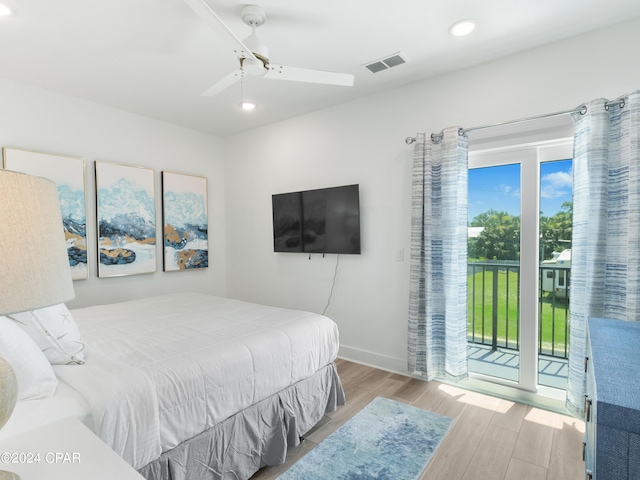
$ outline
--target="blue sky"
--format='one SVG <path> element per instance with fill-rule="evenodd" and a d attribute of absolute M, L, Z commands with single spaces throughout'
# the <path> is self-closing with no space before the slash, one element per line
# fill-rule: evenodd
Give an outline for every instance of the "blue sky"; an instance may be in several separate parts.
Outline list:
<path fill-rule="evenodd" d="M 520 164 L 500 166 L 474 169 L 469 169 L 469 221 L 479 214 L 490 209 L 504 211 L 515 216 L 520 216 Z M 545 216 L 552 216 L 560 210 L 562 203 L 572 200 L 572 179 L 571 160 L 554 161 L 541 163 L 541 178 L 540 182 L 541 196 L 541 210 Z"/>

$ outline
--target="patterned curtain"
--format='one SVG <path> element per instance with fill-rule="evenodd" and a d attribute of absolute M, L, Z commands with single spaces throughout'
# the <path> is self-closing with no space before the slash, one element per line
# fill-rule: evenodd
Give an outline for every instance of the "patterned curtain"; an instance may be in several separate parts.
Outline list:
<path fill-rule="evenodd" d="M 458 135 L 458 128 L 452 127 L 443 131 L 442 135 L 435 138 L 421 134 L 416 141 L 412 179 L 412 215 L 408 353 L 408 368 L 410 373 L 422 376 L 429 380 L 436 378 L 459 380 L 467 377 L 467 189 L 468 168 L 466 135 Z"/>
<path fill-rule="evenodd" d="M 640 320 L 640 91 L 627 96 L 622 104 L 599 99 L 588 104 L 586 115 L 573 114 L 575 130 L 573 169 L 574 181 L 572 257 L 570 308 L 570 345 L 567 408 L 575 414 L 582 414 L 585 389 L 584 363 L 587 321 L 590 316 L 635 321 Z"/>

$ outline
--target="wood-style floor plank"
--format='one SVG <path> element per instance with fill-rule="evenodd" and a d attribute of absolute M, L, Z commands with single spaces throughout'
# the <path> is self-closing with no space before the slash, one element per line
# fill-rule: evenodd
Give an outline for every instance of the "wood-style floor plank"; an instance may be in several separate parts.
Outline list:
<path fill-rule="evenodd" d="M 576 451 L 575 444 L 581 445 L 584 439 L 584 423 L 574 418 L 558 416 L 552 444 L 547 480 L 580 480 L 584 479 L 584 463 L 582 459 L 582 450 Z"/>
<path fill-rule="evenodd" d="M 518 434 L 511 430 L 496 426 L 490 423 L 479 443 L 464 475 L 462 480 L 474 480 L 478 479 L 487 480 L 501 480 L 505 477 L 517 438 Z"/>
<path fill-rule="evenodd" d="M 528 411 L 524 418 L 524 421 L 520 430 L 513 457 L 544 468 L 548 468 L 554 431 L 557 424 L 557 414 L 536 408 L 529 407 Z"/>
<path fill-rule="evenodd" d="M 464 409 L 458 417 L 450 414 L 455 409 L 447 408 L 438 408 L 436 412 L 455 419 L 454 423 L 437 450 L 432 460 L 428 465 L 420 479 L 462 480 L 490 422 L 493 412 L 489 410 L 464 402 Z M 461 405 L 461 402 L 445 402 L 439 406 Z"/>
<path fill-rule="evenodd" d="M 537 465 L 512 457 L 506 474 L 503 480 L 546 480 L 547 473 L 547 469 Z"/>
<path fill-rule="evenodd" d="M 506 400 L 501 400 L 499 406 L 492 419 L 492 425 L 511 430 L 515 432 L 519 432 L 529 407 L 526 405 Z"/>
<path fill-rule="evenodd" d="M 336 364 L 347 398 L 347 404 L 326 417 L 320 425 L 307 435 L 301 445 L 291 450 L 284 465 L 264 468 L 255 474 L 251 480 L 273 480 L 359 411 L 377 396 L 386 397 L 454 418 L 453 425 L 421 476 L 419 480 L 468 480 L 480 478 L 484 480 L 579 480 L 584 478 L 584 464 L 581 459 L 584 423 L 572 417 L 477 393 L 437 382 L 427 382 L 379 370 L 339 358 Z"/>

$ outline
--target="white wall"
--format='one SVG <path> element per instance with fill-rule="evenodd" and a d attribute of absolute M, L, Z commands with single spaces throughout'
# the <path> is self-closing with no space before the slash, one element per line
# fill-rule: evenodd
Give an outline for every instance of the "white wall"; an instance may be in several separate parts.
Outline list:
<path fill-rule="evenodd" d="M 640 88 L 640 63 L 635 60 L 640 52 L 640 19 L 623 24 L 453 74 L 415 84 L 231 137 L 227 144 L 228 163 L 225 171 L 227 231 L 227 290 L 230 297 L 322 312 L 329 297 L 336 259 L 335 255 L 307 257 L 303 254 L 275 254 L 272 247 L 271 194 L 288 191 L 360 183 L 361 204 L 362 256 L 341 256 L 335 288 L 327 314 L 339 323 L 342 356 L 399 372 L 405 372 L 410 238 L 410 177 L 412 150 L 403 140 L 418 131 L 436 132 L 451 124 L 470 127 L 574 108 L 582 103 L 598 97 L 612 98 Z M 404 249 L 405 261 L 395 261 L 396 250 Z"/>
<path fill-rule="evenodd" d="M 449 125 L 476 126 L 571 108 L 596 97 L 612 98 L 640 87 L 640 63 L 636 62 L 640 40 L 640 19 L 625 24 L 476 67 L 223 139 L 10 81 L 0 79 L 0 145 L 17 148 L 84 157 L 87 162 L 87 191 L 90 279 L 74 282 L 77 298 L 68 304 L 73 308 L 171 292 L 190 290 L 321 312 L 329 297 L 337 256 L 308 256 L 272 253 L 271 194 L 296 190 L 359 183 L 361 199 L 362 255 L 341 255 L 334 291 L 327 314 L 339 323 L 343 356 L 400 372 L 405 372 L 409 263 L 411 149 L 403 140 L 419 131 L 436 132 Z M 157 223 L 161 223 L 160 170 L 170 170 L 207 176 L 209 183 L 210 267 L 204 271 L 163 273 L 160 245 L 158 249 L 158 271 L 154 274 L 98 279 L 96 275 L 95 196 L 93 175 L 95 159 L 155 168 Z M 404 249 L 404 262 L 394 259 L 399 249 Z"/>
<path fill-rule="evenodd" d="M 94 104 L 26 85 L 0 79 L 0 145 L 9 147 L 86 158 L 88 256 L 90 271 L 90 279 L 73 282 L 77 298 L 67 304 L 72 308 L 126 300 L 134 298 L 188 290 L 219 295 L 226 294 L 226 277 L 224 171 L 225 147 L 222 139 L 132 114 Z M 209 204 L 209 268 L 199 271 L 162 273 L 162 242 L 157 242 L 157 273 L 122 277 L 96 278 L 97 255 L 96 240 L 94 164 L 96 160 L 155 168 L 156 192 L 156 219 L 158 232 L 161 232 L 161 207 L 160 172 L 164 170 L 206 176 L 208 180 Z"/>

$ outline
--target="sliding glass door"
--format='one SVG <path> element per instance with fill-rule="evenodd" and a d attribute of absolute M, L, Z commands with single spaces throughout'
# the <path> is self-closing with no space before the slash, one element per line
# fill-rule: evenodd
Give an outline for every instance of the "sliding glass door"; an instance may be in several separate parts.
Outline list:
<path fill-rule="evenodd" d="M 469 169 L 468 288 L 468 358 L 471 371 L 497 377 L 515 382 L 519 382 L 520 282 L 520 192 L 521 164 L 515 163 Z"/>
<path fill-rule="evenodd" d="M 479 377 L 532 392 L 538 391 L 539 387 L 565 388 L 566 382 L 566 358 L 568 354 L 568 299 L 570 292 L 571 165 L 572 145 L 571 140 L 556 140 L 473 150 L 470 140 L 469 170 L 468 283 L 468 355 L 470 372 Z"/>

